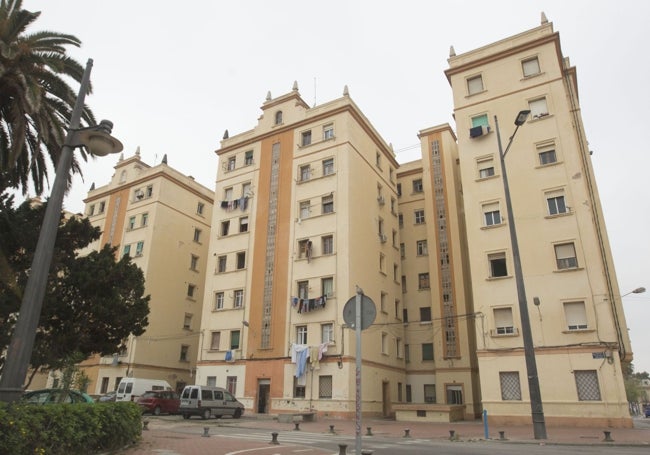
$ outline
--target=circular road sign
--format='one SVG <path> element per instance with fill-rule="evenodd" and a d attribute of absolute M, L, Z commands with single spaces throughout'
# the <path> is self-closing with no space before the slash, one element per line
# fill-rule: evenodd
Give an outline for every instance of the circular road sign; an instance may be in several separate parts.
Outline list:
<path fill-rule="evenodd" d="M 367 328 L 374 322 L 376 315 L 376 308 L 374 303 L 371 298 L 362 293 L 361 298 L 361 330 L 365 330 Z M 356 295 L 347 301 L 343 310 L 343 319 L 350 328 L 355 328 L 356 320 Z"/>

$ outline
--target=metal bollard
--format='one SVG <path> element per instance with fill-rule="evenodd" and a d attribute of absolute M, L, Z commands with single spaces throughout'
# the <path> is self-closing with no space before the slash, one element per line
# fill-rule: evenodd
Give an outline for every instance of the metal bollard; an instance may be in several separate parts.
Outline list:
<path fill-rule="evenodd" d="M 147 420 L 143 420 L 143 430 L 145 431 L 149 430 L 148 427 L 149 421 Z"/>
<path fill-rule="evenodd" d="M 362 449 L 361 451 L 361 455 L 371 455 L 375 452 L 373 450 L 369 449 Z"/>
<path fill-rule="evenodd" d="M 299 424 L 301 423 L 297 422 L 294 422 L 295 427 L 294 430 L 295 431 L 300 431 Z"/>
<path fill-rule="evenodd" d="M 365 435 L 370 436 L 374 435 L 372 434 L 372 430 L 371 427 L 367 427 L 367 434 Z"/>
<path fill-rule="evenodd" d="M 611 436 L 611 432 L 609 431 L 603 431 L 603 432 L 605 436 L 603 442 L 614 442 L 614 441 Z"/>
<path fill-rule="evenodd" d="M 448 439 L 453 440 L 455 440 L 456 439 L 455 430 L 449 430 L 450 438 Z"/>
<path fill-rule="evenodd" d="M 279 445 L 279 443 L 277 439 L 278 437 L 278 433 L 276 432 L 272 432 L 272 439 L 269 444 L 274 444 Z"/>
<path fill-rule="evenodd" d="M 210 437 L 209 432 L 209 427 L 204 427 L 203 429 L 204 431 L 202 437 Z"/>
<path fill-rule="evenodd" d="M 410 438 L 410 429 L 405 429 L 404 431 L 405 433 L 403 437 L 406 438 Z"/>
<path fill-rule="evenodd" d="M 334 434 L 335 434 L 334 425 L 329 425 L 329 433 Z"/>
<path fill-rule="evenodd" d="M 346 455 L 347 453 L 347 445 L 345 444 L 339 444 L 339 455 Z"/>
<path fill-rule="evenodd" d="M 505 435 L 505 431 L 501 431 L 497 432 L 499 433 L 499 440 L 506 440 Z"/>

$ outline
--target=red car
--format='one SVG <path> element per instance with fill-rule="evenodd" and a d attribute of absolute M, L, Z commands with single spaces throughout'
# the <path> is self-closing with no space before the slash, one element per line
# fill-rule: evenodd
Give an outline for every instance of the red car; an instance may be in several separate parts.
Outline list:
<path fill-rule="evenodd" d="M 172 391 L 147 391 L 137 399 L 137 403 L 142 409 L 144 413 L 151 413 L 154 415 L 159 415 L 163 413 L 172 414 L 177 414 L 180 404 L 179 395 Z"/>

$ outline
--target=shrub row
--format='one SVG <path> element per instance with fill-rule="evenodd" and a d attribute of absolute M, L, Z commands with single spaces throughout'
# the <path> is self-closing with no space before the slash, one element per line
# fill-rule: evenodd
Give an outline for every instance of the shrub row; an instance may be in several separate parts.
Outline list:
<path fill-rule="evenodd" d="M 32 405 L 21 403 L 8 404 L 0 403 L 0 454 L 28 455 L 50 455 L 91 454 L 118 449 L 140 439 L 142 429 L 141 418 L 141 411 L 136 404 L 128 402 L 118 403 Z"/>

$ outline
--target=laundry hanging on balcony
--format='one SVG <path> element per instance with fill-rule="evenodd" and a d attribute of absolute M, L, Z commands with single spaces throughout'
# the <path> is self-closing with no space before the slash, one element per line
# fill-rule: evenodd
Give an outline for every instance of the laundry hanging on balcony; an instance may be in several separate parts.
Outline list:
<path fill-rule="evenodd" d="M 225 200 L 221 201 L 220 206 L 223 210 L 230 211 L 240 208 L 243 212 L 247 209 L 248 199 L 247 195 L 240 198 L 232 200 Z"/>
<path fill-rule="evenodd" d="M 291 304 L 296 309 L 298 313 L 304 313 L 316 310 L 325 308 L 326 304 L 327 297 L 324 295 L 318 298 L 304 299 L 296 297 L 292 297 Z"/>

